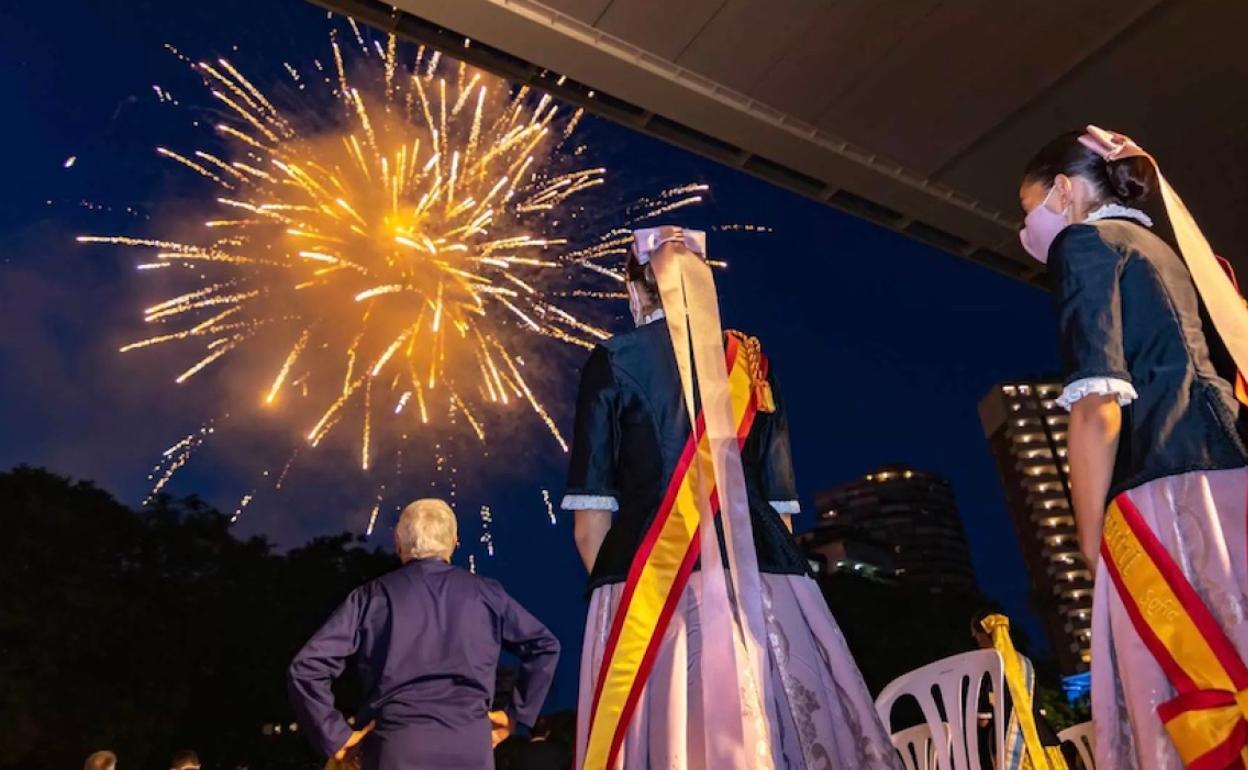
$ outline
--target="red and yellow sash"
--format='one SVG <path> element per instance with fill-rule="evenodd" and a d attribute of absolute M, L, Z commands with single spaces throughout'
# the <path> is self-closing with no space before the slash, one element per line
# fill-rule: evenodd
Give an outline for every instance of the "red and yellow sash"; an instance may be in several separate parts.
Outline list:
<path fill-rule="evenodd" d="M 1220 625 L 1151 530 L 1126 493 L 1111 503 L 1105 521 L 1101 552 L 1109 573 L 1133 625 L 1177 692 L 1176 697 L 1158 707 L 1158 713 L 1186 766 L 1192 770 L 1213 770 L 1248 767 L 1248 669 Z"/>
<path fill-rule="evenodd" d="M 582 767 L 586 770 L 603 770 L 614 767 L 627 727 L 649 675 L 660 644 L 700 553 L 699 511 L 694 463 L 701 465 L 702 478 L 713 478 L 710 444 L 706 436 L 703 416 L 699 414 L 657 513 L 635 555 L 611 627 L 594 694 L 586 753 Z M 765 391 L 766 359 L 754 350 L 745 350 L 748 341 L 730 332 L 726 348 L 729 393 L 739 442 L 744 443 L 759 408 L 759 374 Z M 710 509 L 717 515 L 720 507 L 713 488 L 710 493 Z"/>

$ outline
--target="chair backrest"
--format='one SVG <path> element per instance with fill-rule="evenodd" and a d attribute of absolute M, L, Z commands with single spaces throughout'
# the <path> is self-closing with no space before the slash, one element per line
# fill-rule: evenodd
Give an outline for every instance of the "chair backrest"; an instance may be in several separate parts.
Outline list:
<path fill-rule="evenodd" d="M 891 735 L 891 741 L 900 756 L 904 770 L 935 770 L 936 766 L 935 758 L 937 751 L 931 732 L 926 724 L 920 724 L 900 731 Z"/>
<path fill-rule="evenodd" d="M 1084 722 L 1061 731 L 1058 735 L 1061 741 L 1073 743 L 1085 770 L 1096 770 L 1095 755 L 1095 736 L 1092 722 Z"/>
<path fill-rule="evenodd" d="M 1004 757 L 1004 733 L 1005 721 L 1003 689 L 1003 662 L 996 650 L 979 650 L 942 659 L 898 677 L 882 690 L 876 701 L 876 709 L 882 721 L 891 732 L 891 716 L 894 705 L 902 698 L 910 697 L 917 701 L 935 745 L 937 770 L 980 770 L 978 713 L 984 680 L 988 680 L 993 694 L 993 728 L 997 761 Z"/>

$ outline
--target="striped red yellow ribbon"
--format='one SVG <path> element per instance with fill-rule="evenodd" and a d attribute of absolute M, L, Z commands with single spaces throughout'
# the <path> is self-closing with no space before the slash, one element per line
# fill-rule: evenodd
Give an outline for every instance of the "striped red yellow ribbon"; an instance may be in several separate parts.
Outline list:
<path fill-rule="evenodd" d="M 1186 766 L 1191 770 L 1216 770 L 1248 767 L 1248 668 L 1217 621 L 1150 528 L 1126 493 L 1110 504 L 1105 523 L 1101 551 L 1106 567 L 1135 630 L 1165 673 L 1178 695 L 1158 708 L 1158 713 Z"/>
<path fill-rule="evenodd" d="M 662 639 L 700 553 L 699 514 L 694 464 L 700 464 L 704 479 L 711 476 L 711 449 L 700 414 L 658 511 L 632 563 L 614 618 L 599 672 L 591 711 L 588 742 L 582 767 L 586 770 L 603 770 L 615 766 L 627 727 L 649 674 Z M 754 383 L 746 356 L 739 354 L 742 345 L 736 335 L 729 335 L 726 352 L 729 392 L 739 442 L 744 443 L 757 412 Z M 718 515 L 718 502 L 715 490 L 710 491 L 710 509 Z"/>

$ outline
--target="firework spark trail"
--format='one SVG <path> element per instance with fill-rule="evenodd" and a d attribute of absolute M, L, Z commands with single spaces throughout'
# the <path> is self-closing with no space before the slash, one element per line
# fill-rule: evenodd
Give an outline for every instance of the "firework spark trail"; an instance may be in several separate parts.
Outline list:
<path fill-rule="evenodd" d="M 240 519 L 245 508 L 251 503 L 255 496 L 255 490 L 253 489 L 243 496 L 237 506 L 230 518 L 230 524 L 236 523 Z"/>
<path fill-rule="evenodd" d="M 370 513 L 369 520 L 365 532 L 366 537 L 372 536 L 381 507 L 380 499 L 374 505 Z"/>
<path fill-rule="evenodd" d="M 188 434 L 162 452 L 161 458 L 149 473 L 148 479 L 154 483 L 149 493 L 143 501 L 144 506 L 150 504 L 169 482 L 175 474 L 190 458 L 193 454 L 215 431 L 214 421 L 210 420 L 202 425 L 199 429 Z"/>
<path fill-rule="evenodd" d="M 495 552 L 494 540 L 491 528 L 493 520 L 493 515 L 490 506 L 486 505 L 482 505 L 480 511 L 480 516 L 482 524 L 482 533 L 480 537 L 480 542 L 484 544 L 486 548 L 488 556 L 493 557 Z"/>
<path fill-rule="evenodd" d="M 619 299 L 620 293 L 601 284 L 623 280 L 617 266 L 628 249 L 629 232 L 619 227 L 573 249 L 564 223 L 576 219 L 578 197 L 606 182 L 607 169 L 593 166 L 569 171 L 560 145 L 572 135 L 583 111 L 561 118 L 559 104 L 421 48 L 412 60 L 393 37 L 368 44 L 353 20 L 350 35 L 329 34 L 332 63 L 310 78 L 285 61 L 277 79 L 299 84 L 275 100 L 227 59 L 197 62 L 169 48 L 198 74 L 222 115 L 211 127 L 213 147 L 180 151 L 158 146 L 157 154 L 212 183 L 205 235 L 172 239 L 126 235 L 83 235 L 78 241 L 127 247 L 155 256 L 138 265 L 143 271 L 178 263 L 201 281 L 145 308 L 144 319 L 164 328 L 121 348 L 126 351 L 167 344 L 199 347 L 175 383 L 244 359 L 260 405 L 289 412 L 312 447 L 341 425 L 354 422 L 360 468 L 368 472 L 378 455 L 428 431 L 466 430 L 485 446 L 493 423 L 516 421 L 518 409 L 532 412 L 566 453 L 566 441 L 533 385 L 549 358 L 547 339 L 589 348 L 609 333 L 576 313 L 564 300 Z M 627 221 L 643 221 L 702 201 L 705 185 L 684 185 L 646 198 L 626 210 Z M 154 496 L 214 430 L 211 422 L 171 447 L 153 471 Z M 271 357 L 267 367 L 252 371 L 262 357 L 237 355 L 254 348 Z M 295 450 L 275 482 L 281 488 L 299 452 Z M 240 500 L 235 519 L 254 498 L 254 489 Z M 369 522 L 370 533 L 382 504 L 379 498 Z"/>
<path fill-rule="evenodd" d="M 541 491 L 546 512 L 552 526 L 557 523 L 556 517 L 550 493 L 548 489 L 543 488 Z"/>

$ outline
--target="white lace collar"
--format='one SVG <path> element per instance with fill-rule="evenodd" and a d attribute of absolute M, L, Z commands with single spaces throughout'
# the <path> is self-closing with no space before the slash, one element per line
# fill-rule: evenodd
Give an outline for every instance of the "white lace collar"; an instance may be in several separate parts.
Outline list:
<path fill-rule="evenodd" d="M 643 316 L 637 326 L 644 326 L 661 319 L 665 318 L 665 312 L 662 308 L 658 308 L 650 313 Z"/>
<path fill-rule="evenodd" d="M 1153 220 L 1144 212 L 1138 209 L 1115 203 L 1107 203 L 1088 214 L 1084 221 L 1088 223 L 1110 218 L 1123 218 L 1133 220 L 1150 229 L 1153 225 Z"/>

